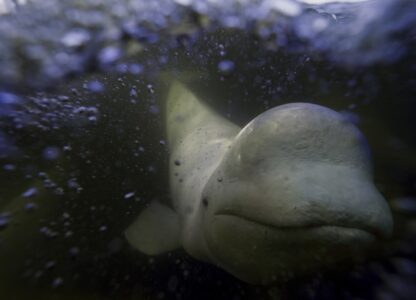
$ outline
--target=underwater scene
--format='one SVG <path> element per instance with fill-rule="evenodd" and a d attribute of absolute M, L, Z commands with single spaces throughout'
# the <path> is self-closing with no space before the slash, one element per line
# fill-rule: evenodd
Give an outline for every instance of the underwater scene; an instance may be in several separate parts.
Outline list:
<path fill-rule="evenodd" d="M 167 299 L 291 300 L 296 299 L 401 300 L 416 298 L 416 0 L 227 0 L 80 0 L 0 0 L 0 299 Z"/>

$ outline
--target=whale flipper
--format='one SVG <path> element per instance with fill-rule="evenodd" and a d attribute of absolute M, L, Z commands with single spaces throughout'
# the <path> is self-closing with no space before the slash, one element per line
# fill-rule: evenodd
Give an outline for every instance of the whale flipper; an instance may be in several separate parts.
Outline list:
<path fill-rule="evenodd" d="M 143 210 L 136 220 L 125 230 L 124 234 L 130 244 L 135 248 L 147 255 L 155 255 L 174 250 L 181 247 L 180 240 L 180 224 L 178 214 L 172 209 L 153 200 L 147 208 Z"/>

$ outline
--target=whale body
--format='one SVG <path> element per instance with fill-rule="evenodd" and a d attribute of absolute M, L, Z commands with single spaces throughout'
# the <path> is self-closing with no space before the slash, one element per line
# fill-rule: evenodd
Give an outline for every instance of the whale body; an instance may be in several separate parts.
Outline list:
<path fill-rule="evenodd" d="M 149 204 L 125 232 L 125 236 L 132 246 L 149 255 L 155 255 L 182 247 L 193 257 L 217 265 L 242 280 L 254 284 L 269 284 L 276 281 L 284 281 L 294 276 L 311 273 L 349 259 L 376 241 L 391 236 L 393 224 L 391 213 L 386 202 L 373 183 L 369 147 L 362 133 L 342 115 L 330 109 L 317 105 L 305 103 L 293 103 L 275 107 L 257 116 L 242 129 L 216 113 L 195 96 L 184 84 L 174 81 L 171 85 L 167 98 L 166 117 L 167 138 L 170 151 L 170 183 L 172 207 L 155 202 Z"/>

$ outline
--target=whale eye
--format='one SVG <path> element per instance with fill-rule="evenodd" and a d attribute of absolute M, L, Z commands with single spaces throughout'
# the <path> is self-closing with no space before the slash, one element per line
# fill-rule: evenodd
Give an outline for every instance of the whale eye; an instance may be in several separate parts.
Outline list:
<path fill-rule="evenodd" d="M 205 208 L 209 207 L 208 206 L 208 200 L 205 196 L 203 199 L 202 197 L 202 203 Z"/>

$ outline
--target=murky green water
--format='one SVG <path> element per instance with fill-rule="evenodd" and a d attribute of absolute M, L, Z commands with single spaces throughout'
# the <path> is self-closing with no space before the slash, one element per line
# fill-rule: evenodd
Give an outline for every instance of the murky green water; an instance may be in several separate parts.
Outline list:
<path fill-rule="evenodd" d="M 416 261 L 415 256 L 416 173 L 415 98 L 415 5 L 410 1 L 382 1 L 377 5 L 352 4 L 348 5 L 308 7 L 283 1 L 278 5 L 263 1 L 232 1 L 225 3 L 214 1 L 129 1 L 117 3 L 95 1 L 56 4 L 47 0 L 40 9 L 29 5 L 12 14 L 0 17 L 0 248 L 0 299 L 279 299 L 410 299 L 415 292 Z M 306 102 L 326 106 L 341 113 L 360 128 L 369 141 L 374 165 L 374 182 L 392 208 L 395 226 L 392 238 L 374 245 L 364 259 L 269 287 L 246 284 L 213 265 L 195 260 L 181 249 L 151 258 L 137 251 L 126 242 L 123 231 L 152 199 L 169 204 L 171 199 L 168 177 L 168 161 L 170 152 L 165 133 L 166 77 L 180 79 L 200 98 L 227 119 L 242 126 L 259 114 L 278 105 L 294 102 Z"/>

